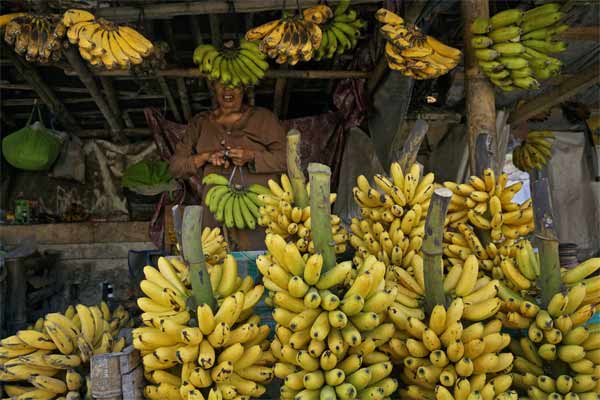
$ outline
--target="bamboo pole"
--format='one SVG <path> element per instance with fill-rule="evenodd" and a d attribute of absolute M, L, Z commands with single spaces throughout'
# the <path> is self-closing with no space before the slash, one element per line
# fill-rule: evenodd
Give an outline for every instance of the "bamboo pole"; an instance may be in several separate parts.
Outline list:
<path fill-rule="evenodd" d="M 336 265 L 335 243 L 333 240 L 330 211 L 330 183 L 331 171 L 329 167 L 323 164 L 315 163 L 310 163 L 308 167 L 310 186 L 311 234 L 316 250 L 323 256 L 323 260 L 322 274 Z"/>
<path fill-rule="evenodd" d="M 182 250 L 185 261 L 189 264 L 192 289 L 193 309 L 202 304 L 207 304 L 215 311 L 217 304 L 213 293 L 204 255 L 203 251 L 201 238 L 203 206 L 187 206 L 185 209 L 182 224 Z"/>
<path fill-rule="evenodd" d="M 182 122 L 181 116 L 178 109 L 165 77 L 158 77 L 158 82 L 160 86 L 161 90 L 167 101 L 167 103 L 174 117 L 177 122 Z"/>
<path fill-rule="evenodd" d="M 287 135 L 287 170 L 292 186 L 294 193 L 294 202 L 296 207 L 303 208 L 308 207 L 309 203 L 308 194 L 306 188 L 305 176 L 301 168 L 301 161 L 299 144 L 300 144 L 301 135 L 299 131 L 295 129 L 291 129 Z"/>
<path fill-rule="evenodd" d="M 489 18 L 489 9 L 488 0 L 465 0 L 461 2 L 464 31 L 465 66 L 466 106 L 468 141 L 470 152 L 470 165 L 473 172 L 477 170 L 475 160 L 475 149 L 477 137 L 482 134 L 490 135 L 493 139 L 495 135 L 496 112 L 495 105 L 495 97 L 493 89 L 488 79 L 478 67 L 475 51 L 471 43 L 473 35 L 470 30 L 470 25 L 476 17 Z"/>
<path fill-rule="evenodd" d="M 443 271 L 442 260 L 443 250 L 442 245 L 443 239 L 444 223 L 449 203 L 453 193 L 449 189 L 443 188 L 439 188 L 434 191 L 432 196 L 425 224 L 425 235 L 422 247 L 423 255 L 425 282 L 425 310 L 429 315 L 434 307 L 439 304 L 447 307 L 443 286 Z"/>
<path fill-rule="evenodd" d="M 539 278 L 539 283 L 542 300 L 542 307 L 546 308 L 553 295 L 561 290 L 562 284 L 560 269 L 559 250 L 559 242 L 554 225 L 554 217 L 549 184 L 547 178 L 541 178 L 532 183 L 532 192 L 535 222 L 535 234 L 539 251 L 540 259 L 540 266 L 541 274 Z"/>

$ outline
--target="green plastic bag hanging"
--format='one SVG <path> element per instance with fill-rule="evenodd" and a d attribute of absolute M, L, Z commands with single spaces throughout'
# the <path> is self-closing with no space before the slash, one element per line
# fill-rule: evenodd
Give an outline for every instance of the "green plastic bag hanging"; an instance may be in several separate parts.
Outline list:
<path fill-rule="evenodd" d="M 37 171 L 48 170 L 58 157 L 62 143 L 59 137 L 51 133 L 44 125 L 42 121 L 41 111 L 35 104 L 26 126 L 23 128 L 10 134 L 2 140 L 2 152 L 9 164 L 19 169 L 31 171 Z M 34 113 L 37 107 L 39 121 L 31 124 Z"/>

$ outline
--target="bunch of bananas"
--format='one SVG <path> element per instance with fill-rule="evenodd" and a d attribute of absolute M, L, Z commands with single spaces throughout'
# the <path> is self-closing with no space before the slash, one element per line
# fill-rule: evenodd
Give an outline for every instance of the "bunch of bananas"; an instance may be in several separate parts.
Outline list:
<path fill-rule="evenodd" d="M 24 55 L 27 61 L 43 63 L 55 62 L 59 60 L 61 56 L 60 50 L 63 38 L 66 32 L 66 27 L 61 20 L 61 15 L 52 15 L 8 14 L 11 16 L 4 29 L 4 41 L 13 46 L 16 53 Z"/>
<path fill-rule="evenodd" d="M 40 319 L 32 326 L 0 341 L 0 382 L 9 382 L 0 387 L 13 399 L 49 400 L 58 397 L 70 399 L 79 399 L 80 392 L 87 390 L 84 386 L 89 379 L 84 377 L 86 367 L 92 355 L 121 351 L 125 345 L 125 338 L 116 339 L 120 329 L 133 325 L 129 315 L 120 305 L 113 313 L 103 301 L 99 306 L 88 307 L 84 305 L 69 306 L 64 314 L 58 313 L 51 313 Z"/>
<path fill-rule="evenodd" d="M 270 303 L 274 305 L 273 318 L 276 322 L 276 336 L 271 343 L 271 351 L 277 362 L 274 367 L 274 374 L 284 381 L 280 391 L 280 399 L 381 399 L 391 396 L 399 386 L 396 379 L 390 377 L 393 368 L 389 355 L 383 349 L 389 349 L 393 346 L 401 346 L 401 341 L 394 338 L 395 332 L 394 323 L 384 323 L 386 309 L 392 304 L 397 290 L 385 288 L 385 265 L 371 256 L 355 270 L 350 261 L 339 263 L 327 271 L 323 271 L 323 257 L 319 254 L 302 254 L 294 243 L 286 243 L 282 236 L 271 234 L 266 239 L 268 253 L 257 258 L 257 264 L 269 293 Z"/>
<path fill-rule="evenodd" d="M 295 206 L 293 189 L 287 174 L 282 174 L 280 184 L 273 180 L 268 181 L 269 192 L 257 196 L 262 205 L 259 209 L 260 216 L 258 222 L 260 226 L 266 227 L 266 232 L 276 234 L 294 242 L 300 251 L 314 253 L 315 251 L 311 233 L 310 207 L 302 208 Z M 331 215 L 332 232 L 336 253 L 340 254 L 346 252 L 346 242 L 348 238 L 348 234 L 341 224 L 341 219 L 335 215 Z M 331 193 L 330 198 L 331 205 L 335 202 L 336 193 Z M 309 185 L 307 189 L 310 196 Z"/>
<path fill-rule="evenodd" d="M 235 49 L 231 48 L 226 48 L 219 50 L 212 45 L 208 44 L 198 46 L 195 50 L 193 56 L 194 63 L 198 65 L 201 71 L 205 74 L 212 80 L 217 80 L 226 85 L 230 85 L 234 87 L 242 85 L 246 86 L 255 85 L 263 78 L 269 67 L 266 57 L 260 50 L 258 45 L 254 42 L 241 39 L 239 48 Z"/>
<path fill-rule="evenodd" d="M 132 65 L 142 64 L 144 57 L 151 55 L 153 48 L 153 44 L 136 30 L 127 26 L 121 26 L 101 18 L 96 19 L 94 15 L 84 10 L 71 9 L 66 11 L 63 17 L 63 24 L 68 28 L 67 36 L 71 44 L 77 44 L 81 56 L 93 66 L 98 67 L 103 67 L 110 70 L 116 68 L 128 69 Z"/>
<path fill-rule="evenodd" d="M 310 61 L 314 56 L 315 51 L 320 48 L 323 37 L 323 33 L 319 25 L 324 23 L 333 16 L 332 10 L 327 5 L 318 5 L 303 11 L 303 16 L 291 16 L 272 21 L 252 29 L 246 32 L 245 39 L 251 41 L 260 40 L 259 48 L 264 54 L 273 59 L 279 64 L 287 63 L 294 66 L 300 61 Z"/>
<path fill-rule="evenodd" d="M 217 174 L 209 174 L 203 178 L 203 185 L 213 185 L 213 187 L 208 191 L 204 200 L 205 204 L 213 214 L 216 220 L 223 223 L 227 228 L 246 229 L 255 229 L 257 219 L 260 217 L 259 208 L 262 203 L 258 199 L 259 194 L 269 192 L 266 188 L 257 184 L 252 184 L 247 188 L 239 187 L 235 187 L 230 184 L 227 178 Z"/>
<path fill-rule="evenodd" d="M 335 9 L 333 18 L 321 27 L 322 33 L 322 39 L 321 44 L 317 50 L 315 56 L 315 60 L 319 61 L 324 58 L 331 59 L 335 54 L 340 55 L 351 49 L 355 48 L 360 36 L 360 30 L 366 26 L 366 22 L 358 18 L 358 13 L 353 9 L 349 9 L 350 4 L 350 0 L 345 0 L 340 2 Z"/>
<path fill-rule="evenodd" d="M 513 202 L 513 197 L 522 188 L 522 182 L 517 182 L 507 186 L 508 176 L 503 173 L 496 179 L 494 172 L 490 169 L 485 169 L 483 178 L 472 176 L 468 179 L 468 183 L 460 184 L 453 182 L 445 182 L 444 186 L 453 192 L 447 215 L 446 222 L 450 227 L 455 227 L 461 223 L 468 222 L 478 229 L 490 231 L 491 239 L 496 243 L 500 243 L 506 240 L 513 240 L 531 233 L 534 228 L 532 202 L 529 200 L 520 205 Z M 455 257 L 461 258 L 457 253 Z"/>
<path fill-rule="evenodd" d="M 168 65 L 165 58 L 170 49 L 168 44 L 163 41 L 158 41 L 153 44 L 153 48 L 150 54 L 144 58 L 140 64 L 132 64 L 131 69 L 132 74 L 138 76 L 155 76 L 158 70 L 165 69 Z"/>
<path fill-rule="evenodd" d="M 373 178 L 377 189 L 371 186 L 366 177 L 361 175 L 357 179 L 357 187 L 352 188 L 356 203 L 360 206 L 362 219 L 352 218 L 350 242 L 356 251 L 354 262 L 360 265 L 368 255 L 373 255 L 388 266 L 402 266 L 406 268 L 410 267 L 412 257 L 420 252 L 424 234 L 424 224 L 434 186 L 434 173 L 429 173 L 422 176 L 419 164 L 413 164 L 408 171 L 403 171 L 398 163 L 394 162 L 390 168 L 390 178 L 382 175 L 377 175 Z"/>
<path fill-rule="evenodd" d="M 421 32 L 418 27 L 411 25 L 406 25 L 401 17 L 386 9 L 376 11 L 375 18 L 383 24 L 380 28 L 380 32 L 386 40 L 385 53 L 389 68 L 400 72 L 414 79 L 433 79 L 447 73 L 457 65 L 461 57 L 461 52 L 457 49 L 447 46 L 434 38 Z"/>
<path fill-rule="evenodd" d="M 264 292 L 263 285 L 255 285 L 251 277 L 241 278 L 238 274 L 238 267 L 233 255 L 227 255 L 223 263 L 213 266 L 210 272 L 210 282 L 219 307 L 214 311 L 208 304 L 198 305 L 195 316 L 191 315 L 186 302 L 190 294 L 189 269 L 179 258 L 159 258 L 158 269 L 148 266 L 144 268 L 145 279 L 140 283 L 140 287 L 147 297 L 138 298 L 138 306 L 143 310 L 142 319 L 145 326 L 133 330 L 133 344 L 142 353 L 146 379 L 150 384 L 145 387 L 144 393 L 147 399 L 168 400 L 197 400 L 206 398 L 214 400 L 259 397 L 266 391 L 264 384 L 273 379 L 273 370 L 270 366 L 274 360 L 268 348 L 267 338 L 271 329 L 266 325 L 260 325 L 260 317 L 253 315 L 254 307 L 260 300 Z"/>
<path fill-rule="evenodd" d="M 534 168 L 540 170 L 548 163 L 552 156 L 552 144 L 556 136 L 550 131 L 532 131 L 527 134 L 526 139 L 518 146 L 513 151 L 513 164 L 519 169 L 526 172 L 533 170 Z"/>
<path fill-rule="evenodd" d="M 553 36 L 567 30 L 569 26 L 559 22 L 566 15 L 560 11 L 561 7 L 560 3 L 548 3 L 524 12 L 517 9 L 509 9 L 496 14 L 489 19 L 476 19 L 471 26 L 471 32 L 475 34 L 472 40 L 479 66 L 490 79 L 493 84 L 504 91 L 512 91 L 516 89 L 536 89 L 540 86 L 539 81 L 559 75 L 563 62 L 547 54 L 561 52 L 566 50 L 566 43 L 561 41 L 553 41 Z"/>

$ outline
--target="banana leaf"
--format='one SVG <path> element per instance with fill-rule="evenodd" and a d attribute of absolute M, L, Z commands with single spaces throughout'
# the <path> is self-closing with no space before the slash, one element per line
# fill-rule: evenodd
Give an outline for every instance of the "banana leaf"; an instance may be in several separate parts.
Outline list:
<path fill-rule="evenodd" d="M 124 172 L 122 180 L 122 186 L 135 191 L 136 188 L 161 187 L 168 187 L 173 179 L 168 170 L 168 163 L 165 161 L 155 161 L 145 160 L 131 165 Z"/>

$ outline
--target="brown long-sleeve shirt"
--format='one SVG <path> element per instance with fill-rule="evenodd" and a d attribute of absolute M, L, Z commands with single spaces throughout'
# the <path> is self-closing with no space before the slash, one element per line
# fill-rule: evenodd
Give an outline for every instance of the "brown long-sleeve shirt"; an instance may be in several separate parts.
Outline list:
<path fill-rule="evenodd" d="M 191 120 L 183 139 L 176 147 L 175 152 L 170 161 L 170 173 L 176 177 L 188 177 L 194 175 L 202 177 L 211 173 L 215 173 L 229 177 L 233 170 L 233 164 L 228 168 L 207 163 L 201 169 L 196 169 L 193 162 L 194 155 L 208 152 L 212 153 L 224 150 L 228 148 L 240 148 L 255 151 L 255 160 L 241 168 L 241 174 L 237 171 L 232 182 L 247 185 L 254 183 L 265 185 L 268 179 L 276 178 L 279 174 L 286 170 L 286 138 L 284 129 L 275 115 L 269 110 L 258 107 L 249 109 L 239 121 L 229 130 L 216 123 L 209 112 L 200 113 Z M 231 231 L 232 240 L 236 241 L 239 248 L 245 250 L 264 248 L 264 232 L 258 230 L 254 233 L 244 230 L 240 232 Z M 203 226 L 217 226 L 218 222 L 211 216 L 205 215 Z M 202 193 L 203 197 L 209 188 L 203 186 Z"/>

